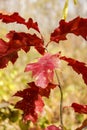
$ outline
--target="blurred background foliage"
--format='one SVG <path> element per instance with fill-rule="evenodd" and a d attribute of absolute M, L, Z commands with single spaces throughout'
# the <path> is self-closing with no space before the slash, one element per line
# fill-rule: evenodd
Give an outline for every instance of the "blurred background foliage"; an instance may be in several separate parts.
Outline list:
<path fill-rule="evenodd" d="M 9 62 L 8 66 L 2 70 L 0 70 L 0 130 L 31 130 L 29 129 L 36 130 L 42 130 L 46 125 L 53 124 L 59 125 L 59 121 L 60 119 L 59 115 L 60 95 L 59 89 L 57 88 L 51 92 L 49 100 L 44 98 L 45 104 L 44 110 L 42 114 L 40 114 L 39 118 L 37 123 L 33 125 L 31 122 L 25 123 L 27 124 L 23 123 L 21 115 L 23 113 L 20 111 L 15 109 L 13 105 L 15 104 L 18 99 L 12 96 L 19 90 L 21 90 L 26 87 L 26 82 L 32 81 L 31 74 L 32 73 L 24 73 L 24 69 L 27 63 L 32 62 L 37 59 L 40 55 L 39 53 L 32 48 L 31 48 L 30 52 L 26 54 L 24 51 L 19 52 L 19 57 L 15 64 L 13 65 Z M 42 34 L 44 37 L 45 43 L 49 42 L 50 33 L 57 27 L 59 22 L 64 15 L 65 15 L 67 21 L 72 19 L 78 16 L 85 17 L 87 17 L 87 0 L 82 1 L 82 0 L 69 0 L 69 4 L 65 4 L 65 0 L 11 0 L 0 0 L 0 12 L 4 13 L 8 13 L 19 12 L 20 15 L 27 19 L 31 17 L 36 21 L 37 21 Z M 65 106 L 69 106 L 73 103 L 71 102 L 76 102 L 84 104 L 87 104 L 86 98 L 87 96 L 87 87 L 84 83 L 81 76 L 78 76 L 71 68 L 67 67 L 66 63 L 62 62 L 58 71 L 59 78 L 63 89 L 64 98 L 63 105 Z M 48 48 L 49 52 L 54 53 L 61 51 L 63 56 L 64 55 L 65 55 L 87 63 L 87 47 L 86 42 L 83 38 L 79 37 L 75 37 L 77 36 L 70 34 L 67 36 L 68 40 L 64 41 L 60 41 L 60 44 L 56 44 L 54 43 L 48 46 Z M 67 129 L 68 130 L 73 130 L 80 125 L 83 120 L 86 119 L 86 115 L 77 114 L 70 108 L 64 108 L 63 116 L 64 124 Z M 28 32 L 28 30 L 22 25 L 16 25 L 15 23 L 9 24 L 7 25 L 1 22 L 0 23 L 0 38 L 7 40 L 5 37 L 6 33 L 7 33 L 11 30 L 22 31 Z"/>

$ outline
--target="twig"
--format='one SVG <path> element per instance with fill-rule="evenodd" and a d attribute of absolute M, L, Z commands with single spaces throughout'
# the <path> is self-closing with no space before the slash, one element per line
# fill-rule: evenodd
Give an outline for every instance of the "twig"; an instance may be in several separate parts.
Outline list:
<path fill-rule="evenodd" d="M 56 69 L 55 72 L 58 83 L 58 86 L 60 90 L 60 97 L 61 95 L 60 100 L 60 122 L 62 129 L 63 130 L 63 93 L 62 89 L 58 75 Z"/>

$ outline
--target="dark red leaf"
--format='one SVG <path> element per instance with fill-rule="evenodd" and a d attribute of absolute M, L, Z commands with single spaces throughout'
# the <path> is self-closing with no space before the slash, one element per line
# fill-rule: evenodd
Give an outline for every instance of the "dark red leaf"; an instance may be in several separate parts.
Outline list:
<path fill-rule="evenodd" d="M 31 63 L 26 66 L 25 71 L 32 71 L 32 74 L 35 79 L 35 82 L 36 86 L 43 87 L 41 88 L 45 88 L 49 85 L 48 84 L 53 82 L 54 70 L 56 68 L 58 68 L 59 64 L 60 61 L 58 56 L 60 55 L 58 54 L 52 55 L 48 53 L 46 53 L 43 57 L 38 60 L 39 61 L 35 63 Z"/>
<path fill-rule="evenodd" d="M 15 62 L 18 57 L 17 50 L 13 49 L 15 48 L 10 48 L 10 46 L 9 42 L 6 42 L 1 39 L 0 40 L 0 68 L 3 68 L 7 66 L 9 60 L 10 61 L 13 63 Z"/>
<path fill-rule="evenodd" d="M 32 28 L 39 32 L 40 32 L 38 26 L 37 22 L 34 23 L 32 19 L 33 18 L 29 18 L 29 20 L 27 21 L 23 18 L 16 12 L 10 15 L 6 14 L 4 14 L 0 13 L 0 19 L 3 21 L 1 22 L 8 23 L 16 22 L 20 24 L 24 24 L 28 29 Z"/>
<path fill-rule="evenodd" d="M 63 130 L 60 128 L 55 126 L 55 125 L 51 125 L 49 126 L 44 130 Z"/>
<path fill-rule="evenodd" d="M 71 106 L 74 110 L 76 112 L 84 114 L 87 114 L 87 105 L 83 105 L 75 103 L 74 102 Z"/>
<path fill-rule="evenodd" d="M 26 23 L 28 29 L 32 28 L 39 32 L 40 32 L 38 26 L 37 22 L 34 23 L 32 19 L 33 18 L 29 18 L 27 22 Z"/>
<path fill-rule="evenodd" d="M 36 122 L 38 118 L 38 113 L 41 112 L 42 112 L 44 104 L 42 100 L 42 98 L 39 94 L 38 92 L 38 88 L 34 87 L 30 88 L 29 88 L 22 90 L 24 91 L 18 91 L 14 96 L 22 97 L 24 99 L 21 100 L 16 103 L 15 107 L 22 110 L 24 114 L 23 115 L 23 119 L 26 121 L 31 120 L 32 122 Z"/>
<path fill-rule="evenodd" d="M 44 43 L 43 39 L 41 39 L 35 34 L 31 35 L 33 34 L 21 32 L 10 31 L 7 35 L 7 38 L 11 39 L 9 40 L 13 42 L 14 40 L 14 42 L 17 41 L 15 42 L 19 41 L 20 43 L 20 44 L 16 46 L 15 44 L 13 45 L 12 43 L 12 46 L 16 47 L 19 46 L 17 47 L 21 46 L 21 43 L 23 47 L 21 48 L 26 51 L 27 51 L 27 48 L 31 46 L 34 46 L 37 51 L 41 54 L 44 54 L 45 50 L 44 47 Z"/>
<path fill-rule="evenodd" d="M 50 41 L 51 40 L 52 41 L 59 42 L 61 40 L 66 40 L 67 39 L 66 36 L 68 33 L 72 33 L 78 36 L 80 35 L 81 36 L 86 40 L 87 40 L 87 19 L 86 18 L 82 18 L 78 17 L 68 22 L 65 22 L 65 20 L 61 20 L 59 24 L 59 27 L 56 28 L 53 33 L 51 33 Z"/>
<path fill-rule="evenodd" d="M 36 86 L 34 82 L 29 82 L 31 83 L 28 83 L 29 88 L 27 88 L 22 91 L 18 91 L 14 96 L 17 96 L 23 98 L 23 99 L 17 102 L 15 106 L 17 108 L 22 110 L 24 114 L 23 115 L 23 119 L 26 121 L 31 120 L 33 122 L 37 121 L 38 117 L 38 113 L 41 112 L 42 112 L 44 104 L 42 100 L 42 96 L 49 97 L 51 89 L 53 89 L 57 86 L 56 85 L 49 83 L 47 87 L 47 88 L 44 89 L 37 86 Z"/>
<path fill-rule="evenodd" d="M 38 37 L 36 37 L 38 36 L 34 34 L 34 35 L 28 33 L 20 32 L 11 31 L 7 34 L 7 38 L 10 40 L 8 42 L 4 41 L 5 40 L 0 39 L 0 68 L 2 68 L 6 67 L 9 61 L 12 61 L 10 62 L 14 63 L 18 57 L 18 51 L 22 49 L 26 52 L 27 52 L 29 51 L 31 46 L 34 46 L 37 51 L 42 54 L 44 54 L 45 48 L 44 50 L 43 44 L 43 40 Z"/>
<path fill-rule="evenodd" d="M 69 63 L 67 64 L 72 67 L 74 70 L 75 71 L 79 74 L 82 74 L 82 77 L 85 83 L 87 84 L 87 64 L 84 63 L 71 58 L 68 58 L 64 56 L 62 57 L 61 58 L 61 59 Z"/>
<path fill-rule="evenodd" d="M 43 88 L 36 86 L 34 82 L 31 82 L 27 84 L 32 88 L 34 88 L 32 87 L 36 88 L 41 96 L 49 97 L 51 89 L 53 89 L 58 85 L 49 83 L 47 87 L 45 88 Z"/>

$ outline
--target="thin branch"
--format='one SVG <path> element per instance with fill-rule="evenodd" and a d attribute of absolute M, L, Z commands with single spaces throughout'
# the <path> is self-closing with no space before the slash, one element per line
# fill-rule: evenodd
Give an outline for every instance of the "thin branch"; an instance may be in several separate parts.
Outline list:
<path fill-rule="evenodd" d="M 63 93 L 62 89 L 58 75 L 56 69 L 55 71 L 56 76 L 58 83 L 58 87 L 60 90 L 60 97 L 61 95 L 60 100 L 60 122 L 62 129 L 63 130 L 63 125 L 64 127 L 63 122 Z M 47 48 L 49 44 L 51 41 L 49 41 L 45 47 L 46 51 L 48 52 Z"/>
<path fill-rule="evenodd" d="M 46 49 L 51 41 L 49 41 L 45 46 Z"/>
<path fill-rule="evenodd" d="M 56 69 L 55 71 L 56 77 L 58 82 L 58 86 L 60 90 L 60 97 L 61 95 L 60 100 L 60 123 L 62 127 L 63 130 L 63 93 L 62 89 L 58 75 Z"/>

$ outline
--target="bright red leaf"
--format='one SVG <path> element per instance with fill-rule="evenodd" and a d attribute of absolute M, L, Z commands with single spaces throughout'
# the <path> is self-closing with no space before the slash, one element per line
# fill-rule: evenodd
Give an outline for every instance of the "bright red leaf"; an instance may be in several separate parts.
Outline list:
<path fill-rule="evenodd" d="M 22 110 L 23 112 L 23 119 L 26 121 L 31 120 L 32 122 L 36 122 L 38 118 L 38 113 L 41 112 L 42 112 L 44 104 L 42 98 L 38 92 L 39 92 L 37 88 L 33 86 L 31 89 L 31 87 L 23 90 L 24 91 L 18 91 L 14 96 L 22 97 L 23 99 L 17 102 L 15 106 L 17 108 Z"/>
<path fill-rule="evenodd" d="M 16 22 L 20 24 L 24 24 L 28 29 L 32 28 L 39 32 L 40 32 L 38 26 L 37 22 L 33 22 L 32 18 L 29 18 L 27 22 L 24 18 L 23 18 L 16 12 L 10 15 L 6 14 L 4 14 L 0 13 L 0 20 L 1 18 L 2 22 L 7 23 L 11 23 Z"/>
<path fill-rule="evenodd" d="M 69 63 L 67 64 L 72 67 L 74 70 L 75 71 L 79 74 L 82 74 L 82 77 L 85 83 L 87 84 L 87 64 L 84 63 L 71 58 L 68 58 L 64 56 L 62 57 L 61 58 L 61 59 Z"/>
<path fill-rule="evenodd" d="M 86 18 L 82 18 L 78 17 L 68 22 L 65 22 L 65 20 L 61 20 L 59 24 L 59 27 L 56 28 L 53 33 L 51 33 L 50 41 L 51 40 L 52 41 L 59 42 L 61 40 L 66 40 L 67 39 L 66 36 L 68 33 L 72 33 L 78 36 L 80 35 L 81 36 L 86 40 L 87 40 L 87 19 Z"/>
<path fill-rule="evenodd" d="M 36 36 L 38 35 L 34 34 L 33 35 L 28 33 L 20 32 L 11 31 L 7 34 L 7 38 L 10 40 L 8 42 L 4 41 L 5 40 L 0 39 L 0 68 L 2 68 L 6 67 L 9 61 L 12 61 L 10 62 L 14 63 L 18 57 L 18 51 L 22 49 L 26 52 L 27 52 L 29 51 L 31 46 L 34 46 L 37 51 L 42 54 L 43 54 L 45 50 L 43 46 L 43 40 Z"/>
<path fill-rule="evenodd" d="M 35 63 L 31 63 L 26 66 L 25 71 L 32 71 L 32 74 L 35 79 L 35 85 L 43 88 L 46 88 L 48 84 L 53 82 L 54 70 L 54 69 L 59 67 L 59 62 L 60 62 L 59 58 L 59 54 L 52 55 L 48 53 L 46 53 L 43 57 L 38 60 L 39 61 Z"/>
<path fill-rule="evenodd" d="M 55 126 L 55 125 L 51 125 L 49 126 L 44 130 L 63 130 L 60 128 Z"/>
<path fill-rule="evenodd" d="M 87 105 L 83 105 L 75 103 L 74 102 L 71 106 L 74 110 L 76 112 L 84 114 L 87 114 Z"/>

